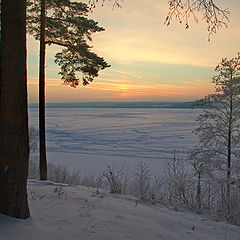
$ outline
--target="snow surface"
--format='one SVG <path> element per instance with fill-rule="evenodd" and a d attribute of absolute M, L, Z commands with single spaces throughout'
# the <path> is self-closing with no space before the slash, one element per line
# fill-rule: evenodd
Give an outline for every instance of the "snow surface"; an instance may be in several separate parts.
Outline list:
<path fill-rule="evenodd" d="M 156 108 L 157 109 L 142 108 L 137 109 L 129 108 L 47 108 L 46 115 L 46 125 L 47 147 L 48 162 L 56 164 L 64 165 L 69 169 L 80 169 L 85 174 L 92 174 L 101 173 L 106 169 L 107 165 L 115 164 L 122 165 L 125 161 L 130 171 L 140 161 L 147 162 L 156 175 L 163 170 L 164 162 L 172 157 L 174 150 L 177 153 L 189 151 L 196 143 L 197 139 L 192 133 L 195 126 L 195 119 L 201 110 L 185 109 L 166 109 Z M 38 108 L 29 108 L 30 126 L 38 127 Z"/>
<path fill-rule="evenodd" d="M 29 202 L 31 213 L 31 218 L 26 220 L 21 220 L 5 216 L 0 214 L 0 240 L 7 240 L 80 240 L 122 240 L 126 239 L 141 240 L 228 240 L 240 240 L 240 228 L 227 223 L 210 220 L 203 216 L 191 213 L 178 209 L 157 205 L 148 205 L 141 203 L 137 203 L 135 198 L 131 196 L 117 195 L 110 194 L 104 191 L 80 186 L 72 186 L 57 184 L 52 182 L 46 181 L 29 180 L 28 185 Z"/>

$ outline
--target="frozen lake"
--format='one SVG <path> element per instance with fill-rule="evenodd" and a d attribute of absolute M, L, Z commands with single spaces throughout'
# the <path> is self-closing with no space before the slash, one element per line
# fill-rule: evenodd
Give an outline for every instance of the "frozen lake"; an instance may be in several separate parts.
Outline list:
<path fill-rule="evenodd" d="M 196 109 L 183 109 L 141 108 L 46 108 L 46 115 L 47 153 L 48 162 L 64 165 L 71 169 L 80 169 L 84 174 L 101 173 L 106 169 L 107 165 L 122 165 L 125 161 L 131 172 L 138 161 L 143 161 L 148 163 L 155 174 L 162 171 L 164 163 L 173 156 L 173 152 L 182 153 L 189 151 L 197 142 L 196 136 L 191 133 L 196 125 L 195 120 L 200 111 Z M 30 126 L 38 128 L 38 108 L 29 108 Z"/>

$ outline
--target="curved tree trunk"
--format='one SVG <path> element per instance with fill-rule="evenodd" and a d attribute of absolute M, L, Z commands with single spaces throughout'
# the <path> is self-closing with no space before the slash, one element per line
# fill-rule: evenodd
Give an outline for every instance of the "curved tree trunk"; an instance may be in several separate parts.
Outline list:
<path fill-rule="evenodd" d="M 19 218 L 27 218 L 29 215 L 26 186 L 27 182 L 29 150 L 28 122 L 26 71 L 26 0 L 1 0 L 1 7 L 1 70 L 0 93 L 1 98 L 0 115 L 0 213 Z"/>
<path fill-rule="evenodd" d="M 46 150 L 46 146 L 45 125 L 45 21 L 46 23 L 45 14 L 45 0 L 41 0 L 41 22 L 40 27 L 41 25 L 40 34 L 40 55 L 39 76 L 39 134 L 40 140 L 39 138 L 40 146 L 40 162 L 39 166 L 40 172 L 40 180 L 47 180 L 47 165 Z"/>

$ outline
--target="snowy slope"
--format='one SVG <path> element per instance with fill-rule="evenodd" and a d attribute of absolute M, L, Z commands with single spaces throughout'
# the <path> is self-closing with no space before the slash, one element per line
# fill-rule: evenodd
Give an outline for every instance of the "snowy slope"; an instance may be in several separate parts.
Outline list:
<path fill-rule="evenodd" d="M 44 182 L 42 181 L 30 180 L 28 184 L 29 202 L 32 217 L 26 221 L 0 215 L 0 240 L 74 240 L 122 240 L 126 239 L 143 240 L 221 240 L 240 240 L 240 228 L 229 224 L 207 220 L 206 217 L 201 216 L 179 210 L 169 209 L 163 206 L 153 206 L 137 203 L 135 197 L 120 195 L 114 195 L 101 190 L 79 186 L 75 187 L 71 186 L 56 184 L 48 181 Z"/>

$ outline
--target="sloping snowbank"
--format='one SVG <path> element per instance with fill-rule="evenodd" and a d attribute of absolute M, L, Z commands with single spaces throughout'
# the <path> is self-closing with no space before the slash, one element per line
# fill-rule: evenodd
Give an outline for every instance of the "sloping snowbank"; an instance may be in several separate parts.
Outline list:
<path fill-rule="evenodd" d="M 144 240 L 221 240 L 240 240 L 240 228 L 230 224 L 207 220 L 205 217 L 179 210 L 169 209 L 163 206 L 153 206 L 137 203 L 135 197 L 120 195 L 114 195 L 101 190 L 79 186 L 75 187 L 46 181 L 29 180 L 28 185 L 29 203 L 32 217 L 27 220 L 20 220 L 0 215 L 0 240 L 79 240 L 121 240 L 125 239 Z"/>

